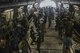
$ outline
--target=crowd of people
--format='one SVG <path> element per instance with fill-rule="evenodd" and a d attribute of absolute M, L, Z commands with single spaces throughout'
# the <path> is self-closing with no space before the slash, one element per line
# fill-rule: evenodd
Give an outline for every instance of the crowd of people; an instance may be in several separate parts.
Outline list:
<path fill-rule="evenodd" d="M 0 27 L 0 53 L 27 53 L 31 52 L 31 48 L 30 45 L 35 45 L 35 43 L 37 47 L 36 50 L 40 53 L 40 51 L 41 43 L 44 42 L 44 35 L 46 32 L 46 24 L 48 21 L 48 28 L 51 28 L 51 25 L 55 25 L 54 29 L 58 31 L 58 35 L 60 36 L 58 36 L 60 40 L 63 40 L 63 53 L 68 53 L 68 52 L 70 53 L 70 49 L 72 46 L 72 40 L 73 28 L 75 21 L 73 17 L 71 12 L 65 13 L 67 12 L 63 12 L 64 10 L 61 12 L 57 9 L 56 11 L 56 8 L 50 7 L 45 7 L 41 9 L 40 8 L 36 9 L 37 8 L 33 7 L 33 11 L 31 13 L 28 17 L 29 21 L 31 17 L 32 19 L 33 17 L 33 20 L 34 26 L 28 26 L 25 16 L 21 19 L 17 19 L 17 18 L 11 21 L 7 22 L 5 17 L 1 15 L 0 20 L 0 24 L 1 22 Z M 30 44 L 28 42 L 28 37 L 31 38 L 31 40 L 32 40 Z M 30 29 L 30 37 L 29 37 L 28 32 Z M 52 22 L 54 19 L 54 24 L 52 24 Z M 36 29 L 36 33 L 35 31 Z M 55 14 L 56 13 L 58 14 Z"/>
<path fill-rule="evenodd" d="M 54 29 L 57 31 L 58 31 L 58 35 L 59 39 L 63 41 L 63 53 L 72 53 L 73 52 L 72 49 L 72 45 L 73 45 L 72 41 L 73 37 L 72 39 L 73 35 L 74 32 L 73 27 L 76 22 L 77 21 L 73 19 L 76 17 L 73 16 L 73 12 L 72 11 L 66 12 L 63 8 L 63 6 L 61 6 L 61 9 L 57 9 L 56 11 L 56 8 L 50 7 L 45 7 L 41 9 L 38 9 L 34 11 L 33 16 L 34 22 L 33 20 L 37 33 L 38 31 L 38 36 L 37 36 L 35 37 L 35 33 L 34 32 L 30 34 L 33 34 L 31 37 L 33 41 L 32 40 L 31 45 L 34 41 L 35 43 L 35 39 L 37 37 L 37 49 L 39 53 L 40 53 L 40 48 L 41 44 L 44 40 L 44 33 L 46 32 L 45 28 L 47 22 L 48 25 L 48 28 L 51 29 L 53 29 L 50 27 L 52 26 L 53 28 Z M 31 27 L 31 31 L 33 31 L 35 30 L 32 30 L 34 28 L 32 27 Z M 54 22 L 54 23 L 51 22 L 55 21 Z M 53 26 L 51 25 L 53 25 L 55 26 Z M 32 37 L 33 35 L 33 39 Z"/>

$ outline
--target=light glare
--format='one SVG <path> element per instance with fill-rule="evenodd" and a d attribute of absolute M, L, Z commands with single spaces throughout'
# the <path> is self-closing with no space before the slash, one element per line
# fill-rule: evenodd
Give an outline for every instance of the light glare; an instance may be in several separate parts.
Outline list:
<path fill-rule="evenodd" d="M 53 1 L 49 0 L 45 0 L 41 2 L 40 5 L 41 9 L 43 7 L 49 6 L 56 7 L 56 3 Z"/>

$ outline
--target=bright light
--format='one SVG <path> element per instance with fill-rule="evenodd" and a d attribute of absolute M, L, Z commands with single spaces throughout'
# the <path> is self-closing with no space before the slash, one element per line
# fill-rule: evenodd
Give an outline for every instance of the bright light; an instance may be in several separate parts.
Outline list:
<path fill-rule="evenodd" d="M 43 7 L 49 6 L 56 7 L 56 3 L 53 1 L 49 0 L 45 0 L 41 2 L 40 5 L 41 9 Z"/>
<path fill-rule="evenodd" d="M 28 5 L 28 8 L 32 8 L 34 6 L 32 5 Z"/>

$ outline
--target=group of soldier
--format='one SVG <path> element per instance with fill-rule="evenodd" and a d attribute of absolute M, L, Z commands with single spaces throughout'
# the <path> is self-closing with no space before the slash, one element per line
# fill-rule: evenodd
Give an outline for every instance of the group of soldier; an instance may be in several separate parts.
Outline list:
<path fill-rule="evenodd" d="M 36 28 L 37 33 L 38 31 L 38 36 L 39 38 L 37 40 L 37 49 L 39 49 L 38 52 L 39 50 L 39 53 L 40 53 L 40 46 L 42 41 L 44 40 L 44 36 L 45 30 L 44 31 L 45 27 L 45 25 L 48 21 L 49 22 L 48 27 L 50 28 L 52 24 L 52 20 L 55 20 L 56 21 L 56 25 L 55 28 L 58 32 L 58 35 L 60 36 L 58 36 L 61 41 L 62 39 L 63 43 L 63 53 L 73 53 L 72 47 L 73 45 L 73 41 L 72 43 L 74 31 L 74 26 L 76 22 L 77 21 L 73 18 L 75 18 L 74 15 L 74 7 L 73 9 L 71 5 L 70 4 L 69 11 L 70 12 L 67 12 L 65 11 L 63 6 L 60 8 L 62 8 L 60 12 L 60 9 L 58 12 L 56 9 L 52 8 L 48 8 L 49 10 L 46 11 L 47 8 L 46 7 L 45 9 L 40 11 L 40 12 L 43 11 L 45 11 L 40 14 L 36 15 L 32 18 L 34 18 L 34 24 Z M 56 11 L 51 11 L 51 9 L 54 9 Z M 57 15 L 55 18 L 55 14 L 57 11 Z M 34 40 L 32 41 L 36 42 Z M 33 28 L 32 26 L 31 30 L 32 28 Z M 32 38 L 34 39 L 36 38 Z M 71 11 L 71 9 L 72 9 L 72 10 Z M 49 11 L 49 12 L 48 13 L 48 11 Z M 40 15 L 40 16 L 39 17 L 39 15 Z M 54 25 L 54 24 L 53 23 L 53 25 Z M 34 30 L 32 30 L 32 31 L 33 31 Z M 33 32 L 33 34 L 34 34 L 34 33 Z"/>
<path fill-rule="evenodd" d="M 44 18 L 42 14 L 40 9 L 34 10 L 34 13 L 32 14 L 33 20 L 34 25 L 32 26 L 31 27 L 30 34 L 31 40 L 32 38 L 31 45 L 35 45 L 33 44 L 36 43 L 37 49 L 36 50 L 40 53 L 40 51 L 41 43 L 44 42 L 44 35 L 45 29 L 44 31 L 45 25 Z"/>
<path fill-rule="evenodd" d="M 14 52 L 19 53 L 28 53 L 28 49 L 29 49 L 31 53 L 31 49 L 30 46 L 28 42 L 28 32 L 30 28 L 30 36 L 32 40 L 31 43 L 31 45 L 34 45 L 35 42 L 37 46 L 37 51 L 40 53 L 40 51 L 41 43 L 44 42 L 44 33 L 46 32 L 45 29 L 45 25 L 47 21 L 47 17 L 48 18 L 49 26 L 47 27 L 51 27 L 52 18 L 53 20 L 54 18 L 54 13 L 50 13 L 53 11 L 50 11 L 52 8 L 51 9 L 49 8 L 49 11 L 50 12 L 46 13 L 47 11 L 43 13 L 42 11 L 44 10 L 40 9 L 35 9 L 34 7 L 34 9 L 32 12 L 28 17 L 30 20 L 30 18 L 34 18 L 33 19 L 34 26 L 30 26 L 29 28 L 29 24 L 28 26 L 27 21 L 25 17 L 25 15 L 22 19 L 18 19 L 16 18 L 10 21 L 6 21 L 6 17 L 0 15 L 1 16 L 0 19 L 0 52 L 3 53 L 14 53 L 12 52 L 16 53 Z M 63 53 L 68 53 L 68 52 L 70 53 L 70 49 L 72 46 L 72 38 L 73 30 L 74 20 L 72 16 L 71 12 L 70 12 L 66 14 L 63 12 L 59 12 L 59 14 L 57 16 L 55 20 L 56 20 L 56 27 L 55 27 L 58 32 L 59 37 L 58 35 L 58 37 L 62 40 L 63 40 Z M 36 29 L 36 33 L 35 31 Z"/>
<path fill-rule="evenodd" d="M 63 40 L 63 53 L 71 53 L 71 49 L 72 49 L 72 35 L 73 35 L 73 26 L 74 26 L 74 22 L 75 22 L 73 18 L 73 15 L 71 14 L 71 12 L 66 13 L 66 12 L 58 12 L 57 16 L 55 20 L 56 20 L 56 27 L 55 28 L 57 29 L 58 33 L 59 36 L 58 36 L 60 40 Z M 37 39 L 38 43 L 41 44 L 41 36 L 42 36 L 42 39 L 45 36 L 43 35 L 45 31 L 44 32 L 45 24 L 46 22 L 49 22 L 49 24 L 48 24 L 49 26 L 48 26 L 50 28 L 51 27 L 51 23 L 53 18 L 54 19 L 54 13 L 52 13 L 53 15 L 50 14 L 51 13 L 46 11 L 45 15 L 42 16 L 39 16 L 39 17 L 36 15 L 36 17 L 35 16 L 33 17 L 34 18 L 34 24 L 37 30 L 38 29 L 38 31 L 41 30 L 41 33 L 39 32 L 40 34 L 39 35 L 40 35 L 40 38 L 39 39 Z M 35 37 L 32 38 L 33 40 L 32 42 L 34 41 L 35 42 L 34 39 L 35 39 Z M 41 22 L 39 22 L 39 20 L 42 20 L 42 23 Z M 40 45 L 36 45 L 39 46 L 38 48 L 40 48 Z M 47 18 L 48 18 L 48 21 L 47 21 Z M 33 27 L 31 27 L 31 30 Z M 39 49 L 39 52 L 40 52 L 40 49 Z M 47 16 L 46 14 L 48 14 Z M 43 19 L 41 17 L 43 17 Z M 49 8 L 50 11 L 50 8 Z M 48 15 L 50 15 L 48 16 Z M 45 21 L 46 20 L 46 22 Z M 46 8 L 47 9 L 47 8 Z M 52 12 L 52 11 L 51 11 Z M 40 18 L 39 18 L 40 17 Z M 40 18 L 41 18 L 41 19 Z M 32 30 L 33 31 L 33 30 Z M 33 33 L 34 34 L 34 33 Z M 39 41 L 38 40 L 39 40 Z"/>
<path fill-rule="evenodd" d="M 27 32 L 29 29 L 28 25 L 27 24 L 26 18 L 23 17 L 22 19 L 14 18 L 13 19 L 8 21 L 6 20 L 6 16 L 2 16 L 2 14 L 0 14 L 1 16 L 0 16 L 0 22 L 1 24 L 0 24 L 0 51 L 1 53 L 18 53 L 22 50 L 25 52 L 28 51 L 28 48 L 30 49 L 30 47 L 28 43 L 28 40 L 26 38 L 27 37 Z M 24 49 L 20 48 L 23 47 Z M 26 47 L 26 49 L 24 47 Z M 29 46 L 29 47 L 26 46 Z M 25 50 L 27 50 L 25 51 Z M 25 49 L 25 50 L 24 49 Z M 31 50 L 30 51 L 31 51 Z"/>
<path fill-rule="evenodd" d="M 72 43 L 72 38 L 74 37 L 72 36 L 74 31 L 73 25 L 74 26 L 75 21 L 72 14 L 71 14 L 71 12 L 68 12 L 68 13 L 64 12 L 62 13 L 62 12 L 60 12 L 61 14 L 59 14 L 59 16 L 57 17 L 56 21 L 57 24 L 56 27 L 58 31 L 58 34 L 59 36 L 58 35 L 59 39 L 63 40 L 63 53 L 73 53 L 73 51 L 72 51 L 72 45 L 74 44 Z M 66 13 L 66 14 L 65 13 Z"/>
<path fill-rule="evenodd" d="M 8 21 L 6 20 L 6 16 L 2 16 L 2 15 L 1 13 L 0 21 L 1 25 L 0 23 L 0 52 L 3 53 L 28 53 L 29 52 L 28 49 L 29 49 L 31 53 L 30 43 L 29 45 L 28 40 L 28 36 L 29 38 L 28 32 L 30 28 L 30 36 L 32 40 L 31 45 L 34 45 L 34 41 L 36 43 L 37 47 L 36 51 L 37 49 L 39 53 L 40 53 L 40 48 L 41 44 L 44 40 L 44 20 L 42 14 L 40 14 L 40 11 L 35 10 L 32 12 L 33 13 L 28 16 L 30 18 L 28 19 L 33 18 L 33 20 L 37 33 L 35 33 L 34 28 L 34 26 L 29 27 L 29 25 L 27 24 L 27 20 L 24 15 L 23 18 L 19 19 L 17 18 L 13 18 L 13 19 Z M 15 14 L 14 16 L 16 16 Z"/>

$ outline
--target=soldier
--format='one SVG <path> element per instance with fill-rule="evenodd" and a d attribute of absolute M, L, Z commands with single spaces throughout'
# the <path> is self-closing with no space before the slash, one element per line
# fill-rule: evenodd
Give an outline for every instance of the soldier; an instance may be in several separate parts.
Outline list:
<path fill-rule="evenodd" d="M 64 42 L 63 45 L 64 43 L 63 49 L 64 47 L 63 53 L 71 53 L 72 41 L 73 28 L 73 24 L 72 20 L 68 15 L 65 22 L 65 33 Z"/>
<path fill-rule="evenodd" d="M 32 38 L 31 45 L 35 45 L 33 43 L 35 42 L 36 36 L 35 38 L 35 33 L 33 27 L 32 25 L 30 33 L 31 40 Z"/>
<path fill-rule="evenodd" d="M 49 15 L 48 17 L 49 25 L 48 27 L 50 28 L 51 27 L 52 17 L 52 13 L 51 15 L 52 11 L 51 13 L 51 8 L 49 8 L 49 13 L 48 11 Z"/>
<path fill-rule="evenodd" d="M 13 28 L 11 40 L 11 43 L 12 51 L 16 52 L 20 52 L 17 50 L 19 49 L 18 46 L 19 42 L 21 41 L 24 36 L 24 27 L 23 27 L 18 23 L 15 28 Z"/>
<path fill-rule="evenodd" d="M 43 17 L 41 17 L 39 23 L 40 21 L 40 29 L 42 32 L 42 41 L 44 41 L 44 30 L 45 26 Z"/>
<path fill-rule="evenodd" d="M 64 37 L 72 37 L 73 29 L 73 25 L 74 25 L 72 20 L 71 17 L 70 19 L 68 15 L 67 17 L 64 23 L 65 23 L 65 34 L 66 36 Z"/>
<path fill-rule="evenodd" d="M 63 23 L 61 19 L 59 19 L 59 24 L 58 22 L 59 26 L 58 24 L 59 35 L 59 38 L 62 39 L 63 33 Z"/>
<path fill-rule="evenodd" d="M 48 18 L 49 22 L 49 26 L 48 26 L 50 29 L 51 25 L 51 17 L 49 16 Z"/>
<path fill-rule="evenodd" d="M 59 23 L 58 25 L 59 21 L 59 17 L 58 19 L 59 15 L 57 15 L 56 19 L 56 23 L 55 30 L 58 30 Z"/>
<path fill-rule="evenodd" d="M 40 48 L 42 40 L 42 34 L 40 33 L 42 33 L 40 29 L 37 29 L 38 34 L 37 37 L 38 35 L 37 42 L 37 49 L 39 53 L 40 53 Z"/>

